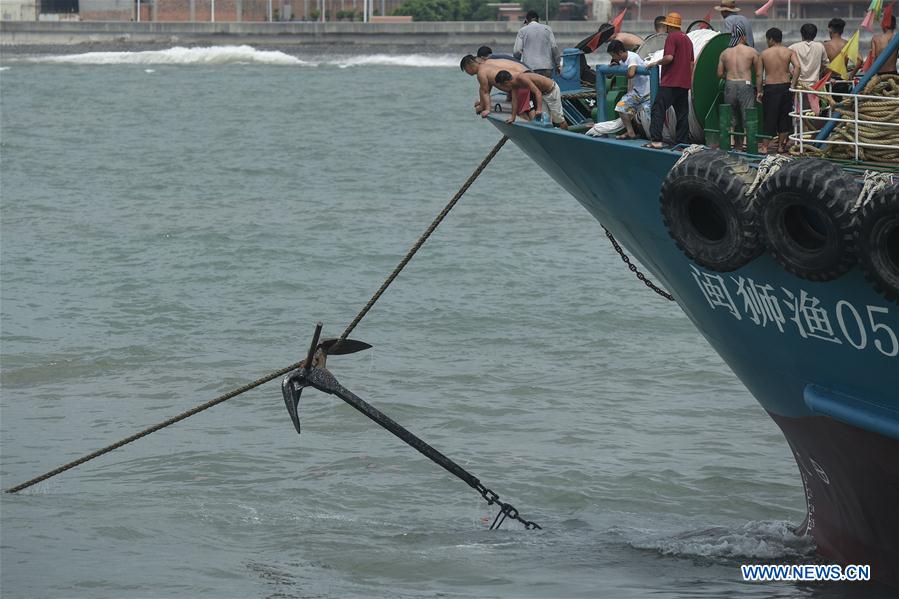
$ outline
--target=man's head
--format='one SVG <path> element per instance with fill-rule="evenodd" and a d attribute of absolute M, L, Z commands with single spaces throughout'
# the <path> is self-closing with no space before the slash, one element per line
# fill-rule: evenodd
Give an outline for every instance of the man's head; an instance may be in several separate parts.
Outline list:
<path fill-rule="evenodd" d="M 627 51 L 622 41 L 618 40 L 612 40 L 608 45 L 607 50 L 611 57 L 616 60 L 620 62 L 627 60 Z"/>
<path fill-rule="evenodd" d="M 731 48 L 746 43 L 746 33 L 744 27 L 739 24 L 735 24 L 731 32 L 731 39 L 729 45 Z"/>
<path fill-rule="evenodd" d="M 817 34 L 817 28 L 814 24 L 806 23 L 801 26 L 800 31 L 801 37 L 803 41 L 813 41 Z"/>
<path fill-rule="evenodd" d="M 529 10 L 526 14 L 524 22 L 527 24 L 535 21 L 539 22 L 539 17 L 538 13 L 534 10 Z"/>
<path fill-rule="evenodd" d="M 664 26 L 665 25 L 668 32 L 675 31 L 680 31 L 681 27 L 681 15 L 676 12 L 670 12 L 663 21 Z"/>
<path fill-rule="evenodd" d="M 460 63 L 460 69 L 470 75 L 474 75 L 477 74 L 479 66 L 478 60 L 472 55 L 468 54 L 463 57 Z"/>
<path fill-rule="evenodd" d="M 654 29 L 656 33 L 666 33 L 667 29 L 664 23 L 666 16 L 657 16 L 654 20 Z"/>
<path fill-rule="evenodd" d="M 477 58 L 484 59 L 489 58 L 493 53 L 492 48 L 485 45 L 478 48 L 476 55 Z"/>
<path fill-rule="evenodd" d="M 890 31 L 894 31 L 896 27 L 896 20 L 895 15 L 890 15 L 890 19 L 888 22 L 882 23 L 882 29 L 884 33 Z"/>
<path fill-rule="evenodd" d="M 736 3 L 735 0 L 721 0 L 720 5 L 713 8 L 722 14 L 722 18 L 726 18 L 732 14 L 738 13 L 741 9 L 736 7 Z"/>
<path fill-rule="evenodd" d="M 828 29 L 831 34 L 835 34 L 842 37 L 845 27 L 845 20 L 838 18 L 834 18 L 829 21 L 828 25 Z"/>
<path fill-rule="evenodd" d="M 512 79 L 511 73 L 505 70 L 500 70 L 496 75 L 494 80 L 497 87 L 500 87 L 500 89 L 507 89 Z"/>
<path fill-rule="evenodd" d="M 775 27 L 770 29 L 766 31 L 766 39 L 769 47 L 781 43 L 783 35 L 781 30 Z"/>

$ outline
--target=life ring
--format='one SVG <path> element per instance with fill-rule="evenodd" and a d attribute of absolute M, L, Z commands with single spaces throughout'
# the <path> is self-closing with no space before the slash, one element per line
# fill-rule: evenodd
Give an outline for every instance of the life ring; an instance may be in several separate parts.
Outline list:
<path fill-rule="evenodd" d="M 893 184 L 878 191 L 858 210 L 858 224 L 856 235 L 859 261 L 868 280 L 876 290 L 890 300 L 899 304 L 899 184 Z"/>
<path fill-rule="evenodd" d="M 856 219 L 853 208 L 861 190 L 861 184 L 836 164 L 819 159 L 798 159 L 788 163 L 762 184 L 757 195 L 761 207 L 763 228 L 771 255 L 786 270 L 801 278 L 814 281 L 826 281 L 836 279 L 850 269 L 856 261 Z"/>
<path fill-rule="evenodd" d="M 661 187 L 660 204 L 663 221 L 669 233 L 679 248 L 696 263 L 711 270 L 729 272 L 747 264 L 763 251 L 760 229 L 759 214 L 754 201 L 746 193 L 754 178 L 747 163 L 722 151 L 714 150 L 703 150 L 686 158 L 669 171 Z"/>

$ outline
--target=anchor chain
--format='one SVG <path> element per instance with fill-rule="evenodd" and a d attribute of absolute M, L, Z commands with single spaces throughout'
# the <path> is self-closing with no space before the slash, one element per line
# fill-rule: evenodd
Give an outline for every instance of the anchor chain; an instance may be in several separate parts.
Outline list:
<path fill-rule="evenodd" d="M 635 274 L 636 278 L 643 282 L 647 286 L 661 296 L 670 301 L 675 301 L 675 297 L 659 287 L 652 282 L 632 263 L 610 231 L 603 226 L 606 235 L 611 242 L 614 248 L 621 258 L 623 262 L 627 265 L 629 270 Z"/>
<path fill-rule="evenodd" d="M 319 346 L 318 339 L 323 325 L 318 322 L 310 347 L 308 356 L 303 367 L 299 368 L 287 375 L 282 383 L 282 391 L 288 411 L 298 433 L 300 429 L 298 406 L 303 389 L 310 386 L 322 392 L 336 396 L 383 428 L 432 461 L 460 479 L 474 489 L 487 501 L 488 505 L 497 505 L 501 508 L 489 529 L 493 530 L 498 529 L 507 518 L 519 521 L 528 530 L 541 528 L 537 523 L 523 518 L 515 507 L 508 503 L 501 501 L 499 495 L 481 483 L 479 479 L 448 457 L 381 411 L 340 384 L 331 372 L 323 367 L 309 367 Z"/>

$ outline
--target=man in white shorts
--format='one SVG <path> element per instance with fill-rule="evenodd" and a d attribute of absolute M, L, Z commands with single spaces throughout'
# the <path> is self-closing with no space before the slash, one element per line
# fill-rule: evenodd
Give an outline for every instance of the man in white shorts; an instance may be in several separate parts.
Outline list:
<path fill-rule="evenodd" d="M 507 71 L 501 71 L 496 74 L 495 81 L 495 86 L 503 91 L 510 92 L 521 89 L 529 89 L 536 102 L 536 113 L 540 116 L 545 102 L 551 121 L 565 130 L 568 126 L 562 108 L 560 87 L 550 78 L 531 72 L 518 73 L 514 75 Z M 511 118 L 506 122 L 510 123 L 514 122 L 517 111 L 517 93 L 512 93 L 513 108 Z"/>
<path fill-rule="evenodd" d="M 645 67 L 645 62 L 636 53 L 627 50 L 622 42 L 618 40 L 612 40 L 608 46 L 608 53 L 620 65 L 627 66 L 628 90 L 616 105 L 615 110 L 619 115 L 626 128 L 626 133 L 617 136 L 617 139 L 636 139 L 636 133 L 633 127 L 633 118 L 642 119 L 645 128 L 649 120 L 650 81 L 648 75 L 637 75 L 636 70 L 640 67 Z"/>

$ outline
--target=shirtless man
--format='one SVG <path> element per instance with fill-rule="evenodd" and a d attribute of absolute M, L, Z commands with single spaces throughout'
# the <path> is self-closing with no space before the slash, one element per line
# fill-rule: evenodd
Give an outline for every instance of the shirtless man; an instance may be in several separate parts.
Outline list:
<path fill-rule="evenodd" d="M 741 130 L 745 131 L 746 111 L 755 106 L 756 97 L 762 93 L 762 83 L 760 75 L 761 67 L 758 51 L 746 44 L 746 33 L 742 26 L 738 24 L 732 28 L 730 47 L 723 51 L 719 57 L 717 72 L 719 78 L 725 79 L 724 101 L 732 106 L 731 130 L 736 131 Z M 753 91 L 752 79 L 754 72 L 756 76 L 755 94 Z M 733 143 L 734 149 L 738 149 L 738 144 Z"/>
<path fill-rule="evenodd" d="M 480 87 L 478 100 L 475 104 L 475 108 L 482 117 L 488 117 L 491 108 L 490 91 L 495 85 L 495 78 L 498 72 L 505 70 L 511 73 L 523 73 L 527 70 L 524 65 L 516 61 L 505 59 L 489 59 L 480 61 L 470 54 L 462 58 L 460 65 L 460 69 L 472 76 L 476 75 Z"/>
<path fill-rule="evenodd" d="M 517 95 L 515 91 L 519 89 L 528 89 L 536 101 L 536 111 L 538 115 L 542 114 L 542 109 L 545 101 L 552 122 L 560 125 L 562 129 L 567 129 L 567 124 L 565 120 L 561 102 L 561 93 L 558 84 L 550 78 L 531 72 L 522 72 L 514 75 L 504 70 L 497 73 L 495 77 L 495 86 L 504 91 L 511 92 L 513 105 L 512 115 L 506 122 L 511 124 L 515 121 L 517 110 Z"/>
<path fill-rule="evenodd" d="M 896 22 L 895 16 L 891 15 L 890 22 L 886 23 L 882 28 L 883 34 L 876 36 L 872 39 L 872 48 L 873 56 L 875 60 L 887 47 L 895 34 Z M 897 74 L 897 58 L 899 58 L 899 49 L 892 52 L 892 54 L 880 68 L 878 73 L 889 74 Z"/>
<path fill-rule="evenodd" d="M 782 31 L 776 28 L 771 28 L 766 33 L 767 48 L 760 55 L 760 69 L 757 73 L 757 81 L 764 81 L 763 88 L 756 98 L 763 104 L 763 133 L 778 138 L 777 150 L 784 153 L 787 148 L 788 136 L 792 129 L 790 114 L 793 105 L 790 87 L 795 87 L 798 83 L 800 71 L 800 63 L 796 52 L 782 45 Z M 763 142 L 760 153 L 768 153 L 768 144 Z"/>
<path fill-rule="evenodd" d="M 829 61 L 833 60 L 848 42 L 842 36 L 845 26 L 845 20 L 838 18 L 832 18 L 828 24 L 828 28 L 830 39 L 823 43 Z"/>

